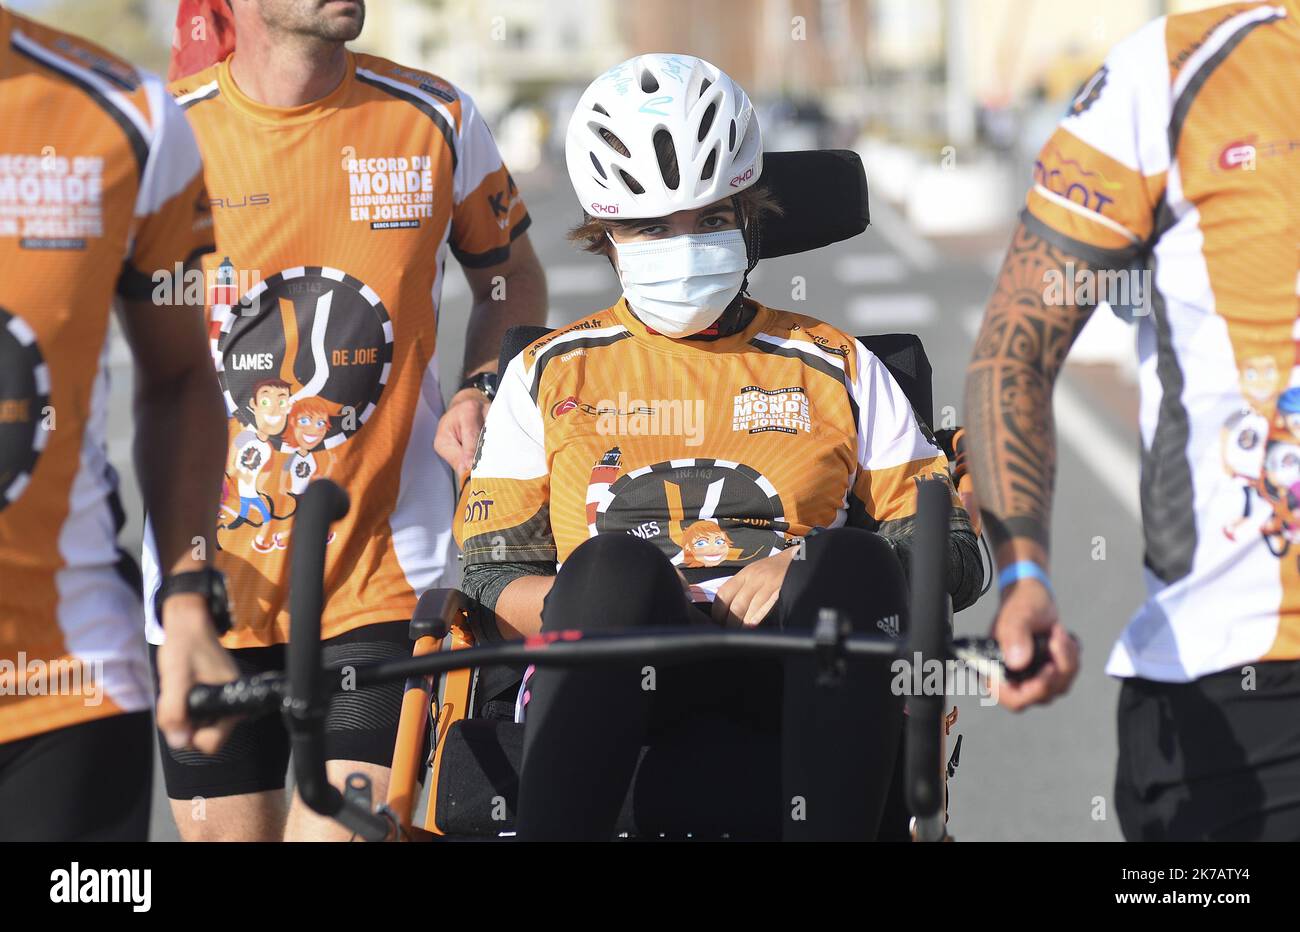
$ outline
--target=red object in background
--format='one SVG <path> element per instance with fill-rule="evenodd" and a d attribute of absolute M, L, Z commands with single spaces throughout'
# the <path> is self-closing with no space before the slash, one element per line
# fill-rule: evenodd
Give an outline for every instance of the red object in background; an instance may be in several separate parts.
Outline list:
<path fill-rule="evenodd" d="M 235 48 L 234 23 L 232 13 L 224 0 L 180 0 L 167 80 L 172 81 L 189 76 L 225 59 Z"/>

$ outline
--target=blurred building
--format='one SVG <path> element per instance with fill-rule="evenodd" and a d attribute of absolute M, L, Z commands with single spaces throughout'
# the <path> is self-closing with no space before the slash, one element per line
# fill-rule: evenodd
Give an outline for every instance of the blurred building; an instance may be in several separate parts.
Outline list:
<path fill-rule="evenodd" d="M 619 1 L 611 0 L 495 0 L 378 0 L 367 5 L 367 26 L 358 47 L 369 49 L 404 63 L 432 70 L 469 91 L 484 111 L 493 115 L 520 101 L 542 101 L 552 88 L 583 84 L 625 56 L 618 20 Z"/>

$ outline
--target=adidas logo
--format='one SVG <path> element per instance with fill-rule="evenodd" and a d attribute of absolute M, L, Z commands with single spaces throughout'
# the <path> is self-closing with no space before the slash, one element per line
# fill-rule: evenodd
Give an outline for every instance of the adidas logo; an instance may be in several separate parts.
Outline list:
<path fill-rule="evenodd" d="M 889 637 L 896 640 L 900 638 L 900 617 L 897 613 L 878 620 L 876 623 L 877 628 L 884 632 Z"/>

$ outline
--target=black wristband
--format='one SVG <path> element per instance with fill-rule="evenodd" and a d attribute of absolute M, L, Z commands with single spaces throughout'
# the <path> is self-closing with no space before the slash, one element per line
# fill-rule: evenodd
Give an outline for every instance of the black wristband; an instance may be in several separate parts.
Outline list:
<path fill-rule="evenodd" d="M 154 597 L 154 612 L 158 624 L 162 625 L 162 607 L 166 599 L 173 595 L 188 593 L 204 596 L 216 632 L 220 637 L 232 629 L 233 622 L 224 575 L 219 570 L 209 568 L 172 574 L 164 577 Z"/>
<path fill-rule="evenodd" d="M 466 378 L 461 384 L 458 390 L 477 389 L 490 401 L 495 398 L 499 385 L 499 374 L 494 372 L 480 372 Z"/>

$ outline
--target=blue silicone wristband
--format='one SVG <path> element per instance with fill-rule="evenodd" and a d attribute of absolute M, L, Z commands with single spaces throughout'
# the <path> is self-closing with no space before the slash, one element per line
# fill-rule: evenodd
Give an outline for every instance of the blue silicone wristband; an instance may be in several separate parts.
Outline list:
<path fill-rule="evenodd" d="M 1051 592 L 1053 591 L 1050 579 L 1046 571 L 1038 564 L 1030 560 L 1021 560 L 1007 566 L 1000 571 L 998 578 L 999 590 L 1004 590 L 1015 581 L 1028 578 L 1038 580 Z"/>

